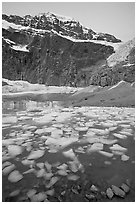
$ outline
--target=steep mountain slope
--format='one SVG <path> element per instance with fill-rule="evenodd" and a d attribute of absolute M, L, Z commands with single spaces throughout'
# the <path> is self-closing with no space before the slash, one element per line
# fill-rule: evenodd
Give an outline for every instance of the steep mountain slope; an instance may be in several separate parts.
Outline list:
<path fill-rule="evenodd" d="M 96 74 L 98 74 L 98 70 L 106 70 L 106 65 L 102 68 L 106 62 L 107 58 L 114 53 L 118 46 L 122 44 L 120 40 L 109 34 L 97 33 L 92 30 L 85 27 L 78 22 L 71 18 L 61 16 L 49 13 L 45 14 L 41 14 L 33 17 L 29 15 L 23 17 L 12 15 L 11 16 L 3 15 L 2 26 L 2 33 L 3 37 L 2 42 L 2 77 L 17 81 L 19 79 L 26 80 L 32 83 L 42 83 L 47 85 L 70 86 L 86 86 L 90 84 L 95 84 L 103 86 L 108 84 L 104 83 L 100 83 Z"/>
<path fill-rule="evenodd" d="M 4 78 L 13 79 L 11 80 L 20 79 L 26 80 L 32 83 L 43 83 L 49 85 L 58 85 L 81 86 L 86 86 L 89 82 L 82 70 L 95 64 L 99 61 L 101 61 L 105 59 L 113 53 L 114 49 L 112 45 L 116 46 L 118 44 L 116 42 L 121 42 L 113 36 L 106 34 L 98 34 L 91 30 L 84 27 L 78 22 L 74 20 L 58 16 L 49 13 L 33 17 L 29 16 L 25 16 L 24 18 L 17 16 L 9 16 L 3 15 L 3 20 L 2 24 L 3 32 L 3 38 L 2 42 L 3 47 L 2 51 L 3 55 L 3 69 L 2 73 Z"/>
<path fill-rule="evenodd" d="M 92 76 L 90 80 L 90 84 L 105 86 L 110 86 L 115 84 L 122 80 L 124 80 L 131 83 L 135 81 L 135 39 L 133 39 L 123 44 L 117 49 L 115 53 L 110 56 L 103 65 L 98 68 L 100 69 L 96 69 L 94 73 L 92 73 Z"/>

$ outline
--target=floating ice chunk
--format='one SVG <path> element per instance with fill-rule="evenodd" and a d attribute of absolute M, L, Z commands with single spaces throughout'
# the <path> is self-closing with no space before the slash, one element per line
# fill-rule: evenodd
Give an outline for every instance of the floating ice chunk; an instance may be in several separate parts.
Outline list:
<path fill-rule="evenodd" d="M 8 117 L 3 117 L 2 119 L 2 123 L 5 123 L 3 124 L 8 123 L 16 123 L 18 121 L 16 116 L 6 116 Z"/>
<path fill-rule="evenodd" d="M 39 134 L 39 135 L 44 133 L 46 131 L 43 129 L 37 129 L 35 132 L 35 134 Z"/>
<path fill-rule="evenodd" d="M 2 145 L 5 146 L 9 146 L 10 144 L 14 144 L 15 143 L 15 139 L 5 139 L 3 140 L 2 141 Z"/>
<path fill-rule="evenodd" d="M 111 188 L 108 188 L 106 191 L 106 193 L 109 199 L 113 199 L 111 198 L 115 195 L 114 194 Z"/>
<path fill-rule="evenodd" d="M 27 192 L 27 196 L 30 198 L 34 195 L 35 195 L 37 191 L 34 189 L 32 189 Z"/>
<path fill-rule="evenodd" d="M 12 191 L 9 195 L 10 197 L 14 197 L 18 195 L 19 195 L 20 191 L 19 189 L 17 190 Z"/>
<path fill-rule="evenodd" d="M 50 189 L 52 190 L 49 190 L 45 192 L 47 196 L 48 195 L 53 196 L 55 192 L 54 189 Z"/>
<path fill-rule="evenodd" d="M 107 165 L 111 165 L 111 162 L 109 161 L 104 161 L 104 164 Z"/>
<path fill-rule="evenodd" d="M 65 125 L 61 124 L 54 124 L 52 126 L 57 128 L 61 128 Z"/>
<path fill-rule="evenodd" d="M 45 131 L 45 133 L 50 133 L 56 129 L 55 127 L 49 127 L 44 129 Z"/>
<path fill-rule="evenodd" d="M 113 153 L 103 151 L 99 151 L 99 153 L 107 157 L 113 157 Z"/>
<path fill-rule="evenodd" d="M 22 173 L 25 174 L 36 172 L 35 171 L 35 170 L 36 169 L 32 168 L 24 172 Z"/>
<path fill-rule="evenodd" d="M 124 183 L 121 185 L 122 191 L 123 189 L 125 193 L 128 193 L 130 190 L 129 186 L 126 184 Z"/>
<path fill-rule="evenodd" d="M 19 172 L 20 171 L 15 170 L 11 173 L 10 174 L 8 177 L 8 180 L 11 182 L 15 183 L 21 180 L 23 177 Z"/>
<path fill-rule="evenodd" d="M 67 172 L 63 170 L 58 170 L 57 173 L 62 176 L 66 176 L 67 174 Z"/>
<path fill-rule="evenodd" d="M 56 129 L 51 132 L 51 137 L 60 137 L 63 133 L 64 132 L 60 129 Z"/>
<path fill-rule="evenodd" d="M 43 177 L 47 180 L 50 180 L 53 175 L 53 173 L 46 173 L 45 177 Z"/>
<path fill-rule="evenodd" d="M 72 113 L 70 112 L 63 112 L 61 113 L 60 113 L 58 117 L 57 116 L 56 121 L 60 123 L 64 122 L 64 121 L 69 119 L 70 117 L 71 119 Z"/>
<path fill-rule="evenodd" d="M 4 175 L 7 175 L 12 171 L 15 169 L 15 165 L 13 164 L 9 166 L 4 168 L 2 171 L 3 176 Z"/>
<path fill-rule="evenodd" d="M 47 115 L 37 118 L 32 119 L 37 123 L 40 124 L 44 124 L 49 123 L 54 119 L 52 115 L 50 114 L 45 114 Z"/>
<path fill-rule="evenodd" d="M 37 194 L 34 194 L 31 198 L 31 202 L 40 202 L 44 201 L 47 197 L 46 193 L 45 192 L 41 192 Z"/>
<path fill-rule="evenodd" d="M 22 160 L 22 164 L 25 165 L 33 165 L 35 163 L 34 160 L 30 160 L 32 161 L 26 159 L 24 160 Z"/>
<path fill-rule="evenodd" d="M 95 123 L 93 122 L 86 122 L 85 125 L 86 127 L 90 127 L 94 126 Z"/>
<path fill-rule="evenodd" d="M 128 161 L 130 157 L 124 154 L 124 155 L 121 156 L 121 160 L 124 161 Z"/>
<path fill-rule="evenodd" d="M 109 133 L 109 129 L 105 129 L 105 130 L 102 129 L 90 128 L 89 131 L 94 133 L 97 134 L 101 135 L 105 135 Z"/>
<path fill-rule="evenodd" d="M 112 127 L 116 125 L 116 122 L 112 123 L 113 122 L 101 122 L 101 125 L 105 127 Z"/>
<path fill-rule="evenodd" d="M 58 177 L 52 177 L 49 183 L 49 184 L 46 185 L 47 188 L 49 188 L 53 186 L 59 179 Z"/>
<path fill-rule="evenodd" d="M 84 149 L 81 147 L 77 147 L 79 148 L 74 151 L 80 153 L 85 153 Z"/>
<path fill-rule="evenodd" d="M 118 128 L 116 127 L 110 127 L 109 130 L 110 132 L 116 130 Z"/>
<path fill-rule="evenodd" d="M 57 167 L 57 169 L 64 170 L 65 172 L 68 167 L 68 165 L 64 163 L 63 164 Z"/>
<path fill-rule="evenodd" d="M 9 145 L 8 148 L 8 153 L 13 157 L 14 157 L 21 154 L 22 152 L 23 151 L 21 146 L 15 145 Z"/>
<path fill-rule="evenodd" d="M 45 169 L 40 169 L 42 170 L 37 171 L 37 176 L 38 178 L 43 177 L 44 177 L 46 172 L 45 173 Z"/>
<path fill-rule="evenodd" d="M 71 149 L 69 150 L 61 153 L 66 157 L 67 157 L 71 159 L 75 159 L 76 157 L 76 156 L 73 150 Z"/>
<path fill-rule="evenodd" d="M 87 148 L 87 152 L 89 153 L 97 151 L 103 150 L 103 144 L 101 143 L 94 143 L 94 144 L 90 146 L 92 147 Z"/>
<path fill-rule="evenodd" d="M 127 137 L 127 136 L 116 133 L 113 134 L 113 135 L 118 138 L 121 139 L 126 139 Z"/>
<path fill-rule="evenodd" d="M 70 180 L 75 181 L 79 179 L 79 176 L 72 174 L 67 176 L 68 180 Z"/>
<path fill-rule="evenodd" d="M 22 120 L 20 121 L 24 120 L 28 120 L 32 118 L 33 117 L 27 116 L 21 116 L 23 117 L 19 117 L 18 119 L 19 121 Z"/>
<path fill-rule="evenodd" d="M 114 185 L 112 185 L 112 189 L 115 195 L 116 195 L 123 198 L 125 197 L 125 192 L 118 187 Z"/>
<path fill-rule="evenodd" d="M 59 138 L 61 139 L 55 138 L 51 138 L 49 137 L 45 143 L 45 145 L 53 145 L 51 144 L 58 146 L 58 148 L 61 147 L 59 148 L 63 148 L 77 141 L 79 139 L 75 137 L 66 138 L 64 137 Z"/>
<path fill-rule="evenodd" d="M 123 152 L 127 151 L 127 148 L 125 148 L 117 144 L 115 144 L 111 147 L 109 148 L 113 151 L 123 151 L 121 152 L 125 151 Z"/>
<path fill-rule="evenodd" d="M 125 153 L 121 151 L 113 151 L 111 152 L 115 155 L 123 155 Z"/>
<path fill-rule="evenodd" d="M 121 134 L 129 136 L 133 136 L 131 135 L 133 134 L 125 131 L 120 131 L 120 135 Z"/>
<path fill-rule="evenodd" d="M 49 171 L 50 172 L 52 167 L 53 166 L 46 161 L 45 164 L 45 166 L 48 172 Z"/>
<path fill-rule="evenodd" d="M 89 130 L 88 129 L 88 127 L 76 127 L 75 130 L 81 132 Z"/>
<path fill-rule="evenodd" d="M 4 162 L 2 165 L 2 169 L 6 167 L 7 166 L 11 165 L 12 163 L 8 161 Z"/>
<path fill-rule="evenodd" d="M 38 163 L 35 165 L 41 169 L 44 168 L 44 163 L 40 162 L 41 163 Z"/>
<path fill-rule="evenodd" d="M 121 127 L 126 128 L 130 128 L 131 126 L 127 124 L 120 124 Z"/>
<path fill-rule="evenodd" d="M 43 156 L 45 152 L 44 150 L 35 150 L 37 151 L 32 151 L 28 157 L 27 159 L 30 160 L 37 159 Z"/>

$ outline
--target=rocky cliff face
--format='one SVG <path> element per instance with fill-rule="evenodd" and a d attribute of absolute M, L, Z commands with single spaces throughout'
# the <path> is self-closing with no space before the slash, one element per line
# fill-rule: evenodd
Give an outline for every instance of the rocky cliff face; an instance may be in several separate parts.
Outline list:
<path fill-rule="evenodd" d="M 127 42 L 120 46 L 118 50 L 108 58 L 103 66 L 100 66 L 99 70 L 96 69 L 94 73 L 93 72 L 90 80 L 90 84 L 105 86 L 110 86 L 115 84 L 122 80 L 126 81 L 131 83 L 135 81 L 135 39 L 134 39 Z"/>
<path fill-rule="evenodd" d="M 90 83 L 95 84 L 95 72 L 106 63 L 106 59 L 112 54 L 114 53 L 114 47 L 121 41 L 110 34 L 97 33 L 90 29 L 86 28 L 73 19 L 60 16 L 48 13 L 32 17 L 33 16 L 28 15 L 24 17 L 3 15 L 2 28 L 2 33 L 3 37 L 2 42 L 2 77 L 14 80 L 21 79 L 26 80 L 32 83 L 42 83 L 48 85 L 88 86 Z"/>

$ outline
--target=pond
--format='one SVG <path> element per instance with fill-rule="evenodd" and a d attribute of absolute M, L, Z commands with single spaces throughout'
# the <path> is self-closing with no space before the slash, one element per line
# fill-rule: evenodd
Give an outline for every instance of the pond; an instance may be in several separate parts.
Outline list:
<path fill-rule="evenodd" d="M 2 139 L 2 185 L 3 201 L 10 202 L 38 202 L 43 201 L 58 202 L 65 201 L 70 202 L 74 201 L 77 202 L 100 201 L 107 202 L 112 201 L 116 202 L 131 201 L 135 201 L 135 108 L 101 107 L 62 107 L 59 102 L 38 102 L 26 100 L 21 101 L 4 101 L 2 106 L 3 110 L 2 128 L 3 132 Z"/>

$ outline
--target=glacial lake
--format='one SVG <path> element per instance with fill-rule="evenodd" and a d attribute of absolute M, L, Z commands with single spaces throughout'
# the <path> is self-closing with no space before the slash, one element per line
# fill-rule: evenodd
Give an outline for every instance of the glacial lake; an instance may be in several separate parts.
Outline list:
<path fill-rule="evenodd" d="M 2 107 L 2 169 L 2 200 L 8 202 L 37 202 L 41 201 L 60 202 L 74 202 L 103 201 L 107 202 L 112 201 L 116 202 L 131 201 L 135 201 L 135 108 L 101 107 L 62 107 L 59 102 L 39 102 L 22 100 L 20 101 L 4 101 Z M 129 187 L 128 193 L 124 191 L 123 197 L 119 196 L 114 193 L 112 199 L 108 198 L 106 191 L 114 185 L 120 188 L 124 184 Z"/>

